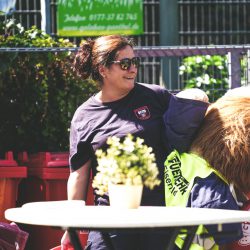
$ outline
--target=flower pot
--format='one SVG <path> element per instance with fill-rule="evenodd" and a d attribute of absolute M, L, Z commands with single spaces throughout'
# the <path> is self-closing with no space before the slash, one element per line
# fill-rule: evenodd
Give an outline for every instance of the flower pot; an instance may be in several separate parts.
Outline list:
<path fill-rule="evenodd" d="M 142 195 L 143 185 L 129 185 L 115 184 L 109 183 L 108 189 L 109 191 L 110 206 L 114 207 L 125 208 L 137 208 L 140 206 L 141 200 Z"/>

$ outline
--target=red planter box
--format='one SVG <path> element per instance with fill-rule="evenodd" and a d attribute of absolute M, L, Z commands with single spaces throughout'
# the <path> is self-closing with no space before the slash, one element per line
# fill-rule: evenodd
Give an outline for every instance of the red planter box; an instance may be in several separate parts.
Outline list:
<path fill-rule="evenodd" d="M 22 179 L 27 177 L 27 168 L 23 166 L 18 166 L 17 162 L 13 159 L 13 153 L 10 151 L 5 154 L 5 158 L 4 159 L 0 159 L 0 221 L 3 222 L 9 222 L 5 219 L 4 214 L 5 209 L 16 207 L 17 197 L 18 192 L 19 184 Z"/>

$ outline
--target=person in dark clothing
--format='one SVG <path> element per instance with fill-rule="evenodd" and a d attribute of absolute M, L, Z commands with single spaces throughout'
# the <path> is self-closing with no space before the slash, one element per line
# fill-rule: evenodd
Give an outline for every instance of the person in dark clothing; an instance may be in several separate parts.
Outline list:
<path fill-rule="evenodd" d="M 111 136 L 124 137 L 129 134 L 143 138 L 146 144 L 152 148 L 156 158 L 156 162 L 159 169 L 160 177 L 163 180 L 165 153 L 170 151 L 170 145 L 176 148 L 183 147 L 183 142 L 186 146 L 194 131 L 199 125 L 205 113 L 208 103 L 200 101 L 176 97 L 164 88 L 153 84 L 137 83 L 136 78 L 140 60 L 136 55 L 133 48 L 133 41 L 127 37 L 116 35 L 110 35 L 87 41 L 83 43 L 75 58 L 74 67 L 83 79 L 90 78 L 100 84 L 100 91 L 91 97 L 76 110 L 71 123 L 70 136 L 70 174 L 68 182 L 68 199 L 79 199 L 86 200 L 90 171 L 95 177 L 97 164 L 95 154 L 96 149 L 105 149 L 107 138 Z M 156 232 L 152 233 L 124 233 L 120 232 L 105 234 L 105 238 L 109 238 L 112 247 L 105 244 L 104 233 L 90 231 L 86 249 L 97 250 L 135 250 L 164 249 L 168 240 L 168 233 Z M 185 121 L 185 125 L 178 124 L 180 131 L 187 136 L 178 138 L 177 143 L 168 140 L 165 135 L 163 115 L 169 109 L 169 123 L 174 124 L 176 118 L 182 117 Z M 141 205 L 158 206 L 165 206 L 163 181 L 162 184 L 153 190 L 144 188 Z M 95 205 L 109 205 L 108 193 L 102 196 L 95 193 Z M 66 231 L 61 241 L 62 250 L 70 241 Z M 195 122 L 192 120 L 195 115 Z M 190 120 L 190 126 L 187 125 Z"/>

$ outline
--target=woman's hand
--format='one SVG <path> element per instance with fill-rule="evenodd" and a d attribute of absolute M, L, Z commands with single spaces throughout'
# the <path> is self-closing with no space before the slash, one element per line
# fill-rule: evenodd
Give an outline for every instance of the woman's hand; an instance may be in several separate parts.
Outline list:
<path fill-rule="evenodd" d="M 209 102 L 209 99 L 207 95 L 203 90 L 197 88 L 193 88 L 191 89 L 186 89 L 176 94 L 177 97 L 181 97 L 181 98 L 197 100 L 205 102 Z"/>
<path fill-rule="evenodd" d="M 72 247 L 72 243 L 71 245 L 69 234 L 68 231 L 65 231 L 65 232 L 61 239 L 61 250 L 67 250 Z"/>

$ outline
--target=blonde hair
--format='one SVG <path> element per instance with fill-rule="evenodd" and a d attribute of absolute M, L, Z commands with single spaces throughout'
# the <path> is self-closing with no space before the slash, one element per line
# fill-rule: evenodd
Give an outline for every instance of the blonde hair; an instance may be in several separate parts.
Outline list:
<path fill-rule="evenodd" d="M 244 87 L 243 91 L 238 89 L 232 90 L 214 103 L 210 105 L 205 116 L 205 118 L 197 135 L 191 146 L 190 151 L 196 153 L 207 161 L 211 166 L 217 170 L 226 178 L 229 183 L 233 183 L 237 188 L 246 193 L 250 191 L 250 87 Z"/>

